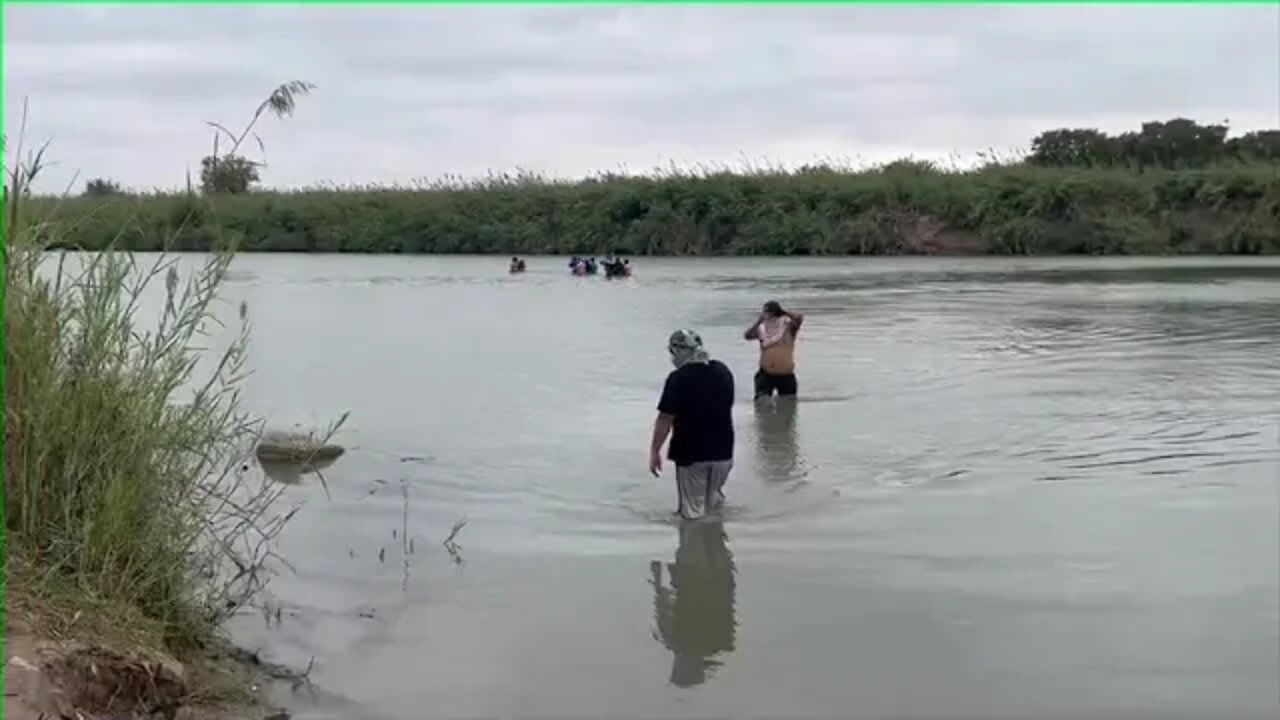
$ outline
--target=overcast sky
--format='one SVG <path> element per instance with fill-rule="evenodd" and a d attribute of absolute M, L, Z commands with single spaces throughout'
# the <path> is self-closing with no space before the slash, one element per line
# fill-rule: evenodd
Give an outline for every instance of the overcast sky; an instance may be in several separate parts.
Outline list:
<path fill-rule="evenodd" d="M 112 177 L 132 187 L 178 186 L 212 144 L 207 119 L 239 128 L 274 86 L 296 77 L 317 84 L 290 120 L 265 119 L 258 127 L 267 149 L 264 183 L 290 187 L 321 182 L 391 182 L 521 168 L 565 176 L 670 165 L 772 163 L 797 164 L 827 158 L 866 164 L 905 155 L 934 158 L 1022 148 L 1041 130 L 1069 125 L 1124 131 L 1145 120 L 1184 115 L 1203 122 L 1229 119 L 1236 130 L 1280 126 L 1280 6 L 1050 7 L 573 7 L 148 7 L 6 6 L 4 50 L 6 132 L 14 138 L 24 98 L 29 100 L 28 141 L 50 139 L 55 160 L 43 189 L 53 190 L 73 177 Z"/>

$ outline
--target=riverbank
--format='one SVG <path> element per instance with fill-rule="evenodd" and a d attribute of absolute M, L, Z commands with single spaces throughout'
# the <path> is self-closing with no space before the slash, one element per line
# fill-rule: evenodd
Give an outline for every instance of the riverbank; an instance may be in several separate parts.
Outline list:
<path fill-rule="evenodd" d="M 287 720 L 289 713 L 277 705 L 278 689 L 310 680 L 295 670 L 263 661 L 257 654 L 234 646 L 210 624 L 187 629 L 201 633 L 189 642 L 177 642 L 172 631 L 136 603 L 120 601 L 119 594 L 85 590 L 72 580 L 48 583 L 30 562 L 29 553 L 20 548 L 6 557 L 4 652 L 5 691 L 3 715 L 7 720 L 40 720 L 46 718 L 186 718 L 190 720 Z M 12 547 L 15 538 L 11 533 L 6 545 Z"/>
<path fill-rule="evenodd" d="M 220 236 L 213 224 L 237 237 L 239 250 L 293 252 L 693 255 L 1053 255 L 1280 254 L 1280 164 L 1257 160 L 1196 170 L 1048 167 L 1019 164 L 993 165 L 969 172 L 944 172 L 924 164 L 905 162 L 860 172 L 818 167 L 795 172 L 722 173 L 652 177 L 609 176 L 573 183 L 548 182 L 533 178 L 497 178 L 464 186 L 423 188 L 327 189 L 290 192 L 259 191 L 217 197 L 214 203 L 183 194 L 84 196 L 64 199 L 58 209 L 65 244 L 77 248 L 209 250 Z M 40 211 L 53 208 L 49 199 L 32 203 Z"/>
<path fill-rule="evenodd" d="M 208 355 L 204 348 L 231 254 L 218 252 L 185 278 L 171 259 L 140 269 L 127 252 L 110 252 L 65 267 L 45 251 L 62 243 L 60 225 L 45 222 L 22 191 L 39 166 L 12 168 L 3 210 L 6 223 L 4 278 L 4 392 L 5 718 L 76 717 L 94 718 L 219 717 L 244 720 L 283 716 L 260 693 L 272 678 L 291 675 L 231 646 L 223 630 L 229 617 L 251 607 L 273 569 L 272 542 L 292 514 L 280 512 L 281 486 L 247 477 L 239 470 L 261 427 L 238 406 L 248 337 L 247 307 L 221 354 Z M 149 286 L 162 291 L 154 319 L 140 320 L 140 301 Z"/>
<path fill-rule="evenodd" d="M 182 718 L 186 720 L 287 720 L 289 712 L 271 703 L 272 687 L 287 680 L 287 670 L 255 661 L 252 655 L 220 643 L 182 661 L 137 639 L 71 627 L 55 630 L 47 611 L 34 611 L 19 601 L 6 607 L 4 719 L 13 720 L 45 720 L 49 718 Z"/>

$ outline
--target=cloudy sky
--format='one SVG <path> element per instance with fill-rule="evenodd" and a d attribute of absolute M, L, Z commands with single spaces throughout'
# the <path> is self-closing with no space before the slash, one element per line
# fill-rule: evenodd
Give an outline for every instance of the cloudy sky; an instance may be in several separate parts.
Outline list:
<path fill-rule="evenodd" d="M 73 177 L 111 176 L 132 187 L 178 186 L 211 145 L 208 119 L 238 128 L 275 85 L 296 77 L 318 86 L 287 122 L 267 118 L 258 126 L 267 149 L 264 183 L 281 187 L 331 182 L 408 183 L 416 179 L 522 168 L 563 176 L 679 165 L 797 164 L 827 158 L 867 164 L 902 156 L 971 158 L 978 150 L 1016 151 L 1040 130 L 1067 125 L 1126 130 L 1145 120 L 1184 115 L 1202 121 L 1230 120 L 1236 130 L 1280 126 L 1280 6 L 1052 7 L 609 7 L 211 7 L 9 6 L 5 8 L 4 80 L 6 132 L 15 134 L 24 99 L 29 102 L 28 141 L 52 139 L 53 167 L 43 189 L 55 189 Z"/>

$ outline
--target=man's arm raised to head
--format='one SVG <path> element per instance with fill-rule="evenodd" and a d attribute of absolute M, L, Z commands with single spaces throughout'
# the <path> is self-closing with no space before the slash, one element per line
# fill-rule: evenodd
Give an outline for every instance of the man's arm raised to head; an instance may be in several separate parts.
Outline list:
<path fill-rule="evenodd" d="M 790 331 L 793 336 L 797 335 L 804 321 L 804 315 L 801 313 L 790 313 L 789 311 L 788 316 L 791 320 L 790 327 Z"/>
<path fill-rule="evenodd" d="M 759 315 L 745 331 L 743 335 L 745 341 L 756 340 L 759 336 L 759 328 L 763 320 L 763 315 Z"/>

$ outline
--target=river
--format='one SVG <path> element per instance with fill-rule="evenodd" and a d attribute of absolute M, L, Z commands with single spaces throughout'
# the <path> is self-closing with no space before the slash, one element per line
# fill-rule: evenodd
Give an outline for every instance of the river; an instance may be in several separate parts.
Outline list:
<path fill-rule="evenodd" d="M 1219 259 L 762 259 L 634 260 L 638 274 L 625 281 L 570 277 L 564 258 L 531 258 L 528 274 L 508 276 L 505 258 L 248 255 L 237 258 L 224 296 L 247 303 L 254 327 L 246 401 L 275 426 L 319 425 L 350 410 L 338 439 L 350 452 L 324 473 L 330 496 L 313 480 L 289 489 L 288 501 L 304 505 L 282 536 L 280 552 L 294 566 L 271 586 L 281 622 L 245 615 L 233 627 L 240 640 L 285 663 L 313 664 L 314 692 L 293 697 L 298 718 L 575 717 L 1265 717 L 1280 708 L 1280 261 Z M 675 498 L 671 472 L 656 480 L 646 470 L 648 436 L 667 360 L 665 337 L 681 326 L 694 329 L 738 377 L 737 452 L 723 523 L 680 528 L 669 519 Z M 740 336 L 763 302 L 774 298 L 807 316 L 797 349 L 801 397 L 797 406 L 754 405 L 750 397 L 756 350 Z M 462 518 L 452 553 L 441 543 Z"/>

